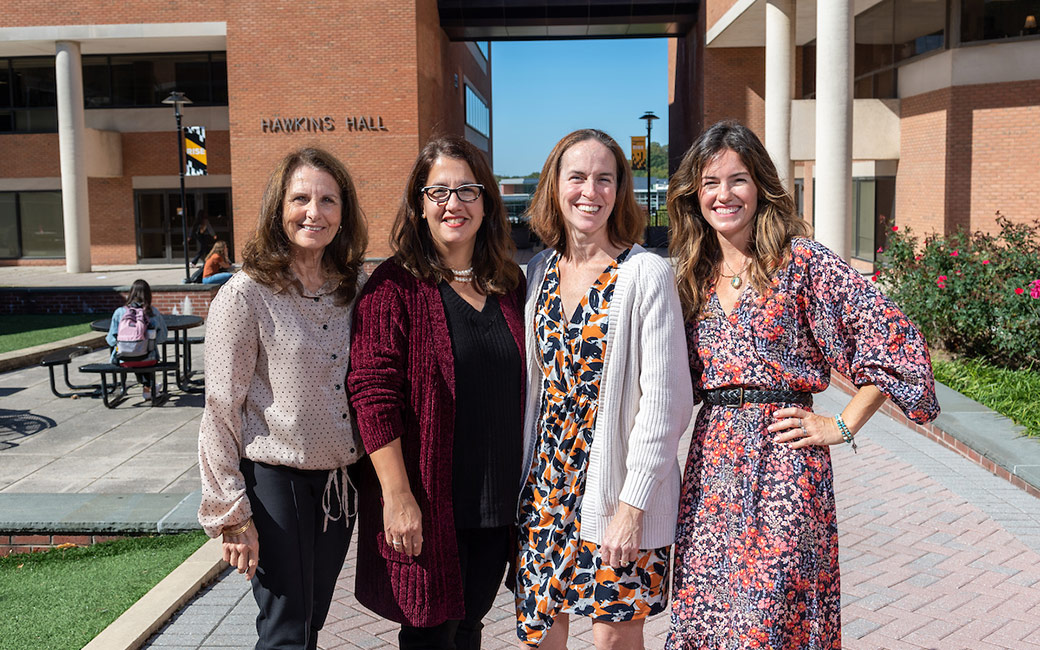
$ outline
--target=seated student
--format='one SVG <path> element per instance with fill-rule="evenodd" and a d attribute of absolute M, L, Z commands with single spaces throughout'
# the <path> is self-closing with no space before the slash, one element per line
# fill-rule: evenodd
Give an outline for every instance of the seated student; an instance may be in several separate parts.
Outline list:
<path fill-rule="evenodd" d="M 157 347 L 167 340 L 167 327 L 158 309 L 153 307 L 151 303 L 152 296 L 150 286 L 145 280 L 139 279 L 134 281 L 128 294 L 125 305 L 114 311 L 106 340 L 111 349 L 111 363 L 126 366 L 155 364 L 158 360 Z M 129 339 L 127 333 L 133 327 L 129 322 L 120 333 L 120 324 L 131 310 L 142 310 L 147 322 L 144 342 Z M 142 386 L 144 400 L 151 400 L 152 375 L 135 373 L 137 380 Z M 141 354 L 127 354 L 129 349 L 137 353 L 136 347 L 142 348 Z M 119 350 L 122 339 L 123 351 Z"/>
<path fill-rule="evenodd" d="M 203 284 L 223 284 L 233 276 L 231 263 L 228 257 L 227 243 L 221 240 L 216 242 L 207 257 L 204 266 L 202 281 Z"/>

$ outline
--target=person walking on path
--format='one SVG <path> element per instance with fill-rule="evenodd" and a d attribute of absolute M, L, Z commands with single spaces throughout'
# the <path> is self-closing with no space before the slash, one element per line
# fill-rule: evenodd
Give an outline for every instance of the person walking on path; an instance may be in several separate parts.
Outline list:
<path fill-rule="evenodd" d="M 494 603 L 513 545 L 515 512 L 521 474 L 522 389 L 524 384 L 523 275 L 512 259 L 514 248 L 503 203 L 485 157 L 469 142 L 451 135 L 429 141 L 413 166 L 390 238 L 394 255 L 375 270 L 357 304 L 348 383 L 361 435 L 372 462 L 362 463 L 356 595 L 360 603 L 383 617 L 402 623 L 398 638 L 401 649 L 480 650 L 483 619 Z"/>
<path fill-rule="evenodd" d="M 533 229 L 549 248 L 530 261 L 526 309 L 528 381 L 524 439 L 525 480 L 519 508 L 519 551 L 515 592 L 518 636 L 523 647 L 566 648 L 570 615 L 591 617 L 596 648 L 643 648 L 643 621 L 665 609 L 669 548 L 674 540 L 680 473 L 676 458 L 679 440 L 692 415 L 692 390 L 688 368 L 674 360 L 687 358 L 681 313 L 673 275 L 667 262 L 634 243 L 642 237 L 645 220 L 634 198 L 631 174 L 620 146 L 604 132 L 587 128 L 565 136 L 554 148 L 544 166 L 531 208 Z"/>
<path fill-rule="evenodd" d="M 345 558 L 354 521 L 351 467 L 363 453 L 351 422 L 346 384 L 353 303 L 362 283 L 367 230 L 352 179 L 341 162 L 325 151 L 308 147 L 284 156 L 267 184 L 255 233 L 244 250 L 244 268 L 219 291 L 211 306 L 207 326 L 206 403 L 200 426 L 198 450 L 203 492 L 198 519 L 209 536 L 223 538 L 223 558 L 249 579 L 258 605 L 256 648 L 314 649 L 328 611 L 337 578 Z"/>
<path fill-rule="evenodd" d="M 855 450 L 854 435 L 889 397 L 916 423 L 931 421 L 939 412 L 925 339 L 896 306 L 833 252 L 807 237 L 811 228 L 799 218 L 766 150 L 754 133 L 736 122 L 721 122 L 707 129 L 686 154 L 669 187 L 668 210 L 673 228 L 672 244 L 689 340 L 690 362 L 699 410 L 683 480 L 676 549 L 669 650 L 702 648 L 841 649 L 838 537 L 829 446 L 849 442 Z M 849 377 L 859 390 L 841 412 L 830 417 L 812 412 L 812 394 L 826 390 L 832 369 Z"/>

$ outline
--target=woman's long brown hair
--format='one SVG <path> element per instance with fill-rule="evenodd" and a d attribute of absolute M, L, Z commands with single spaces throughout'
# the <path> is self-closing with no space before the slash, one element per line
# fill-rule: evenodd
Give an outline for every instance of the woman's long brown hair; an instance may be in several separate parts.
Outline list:
<path fill-rule="evenodd" d="M 775 273 L 788 264 L 792 237 L 811 236 L 811 226 L 796 215 L 794 201 L 781 182 L 771 158 L 760 140 L 750 129 L 735 121 L 721 121 L 709 127 L 687 151 L 675 174 L 670 179 L 667 202 L 671 229 L 670 252 L 676 262 L 678 289 L 686 321 L 696 320 L 706 304 L 709 288 L 718 280 L 721 250 L 716 233 L 700 212 L 699 195 L 702 176 L 706 167 L 724 151 L 731 150 L 737 154 L 750 173 L 757 190 L 758 206 L 749 243 L 751 258 L 749 266 L 751 286 L 763 294 Z"/>

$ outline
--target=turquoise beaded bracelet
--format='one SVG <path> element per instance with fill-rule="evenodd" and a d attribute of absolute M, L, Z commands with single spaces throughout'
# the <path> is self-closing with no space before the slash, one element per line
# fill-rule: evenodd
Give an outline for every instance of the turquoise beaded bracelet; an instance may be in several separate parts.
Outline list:
<path fill-rule="evenodd" d="M 842 418 L 841 414 L 835 414 L 834 419 L 845 443 L 850 443 L 854 453 L 858 453 L 857 446 L 853 435 Z"/>

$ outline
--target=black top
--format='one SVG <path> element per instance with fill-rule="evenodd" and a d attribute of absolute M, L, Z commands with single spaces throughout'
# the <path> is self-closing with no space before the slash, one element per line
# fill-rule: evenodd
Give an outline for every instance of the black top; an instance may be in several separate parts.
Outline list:
<path fill-rule="evenodd" d="M 519 491 L 522 425 L 521 384 L 522 361 L 496 296 L 488 295 L 483 310 L 478 312 L 445 282 L 440 282 L 439 288 L 446 315 L 454 355 L 456 404 L 453 449 L 453 508 L 456 528 L 488 528 L 514 524 Z"/>

